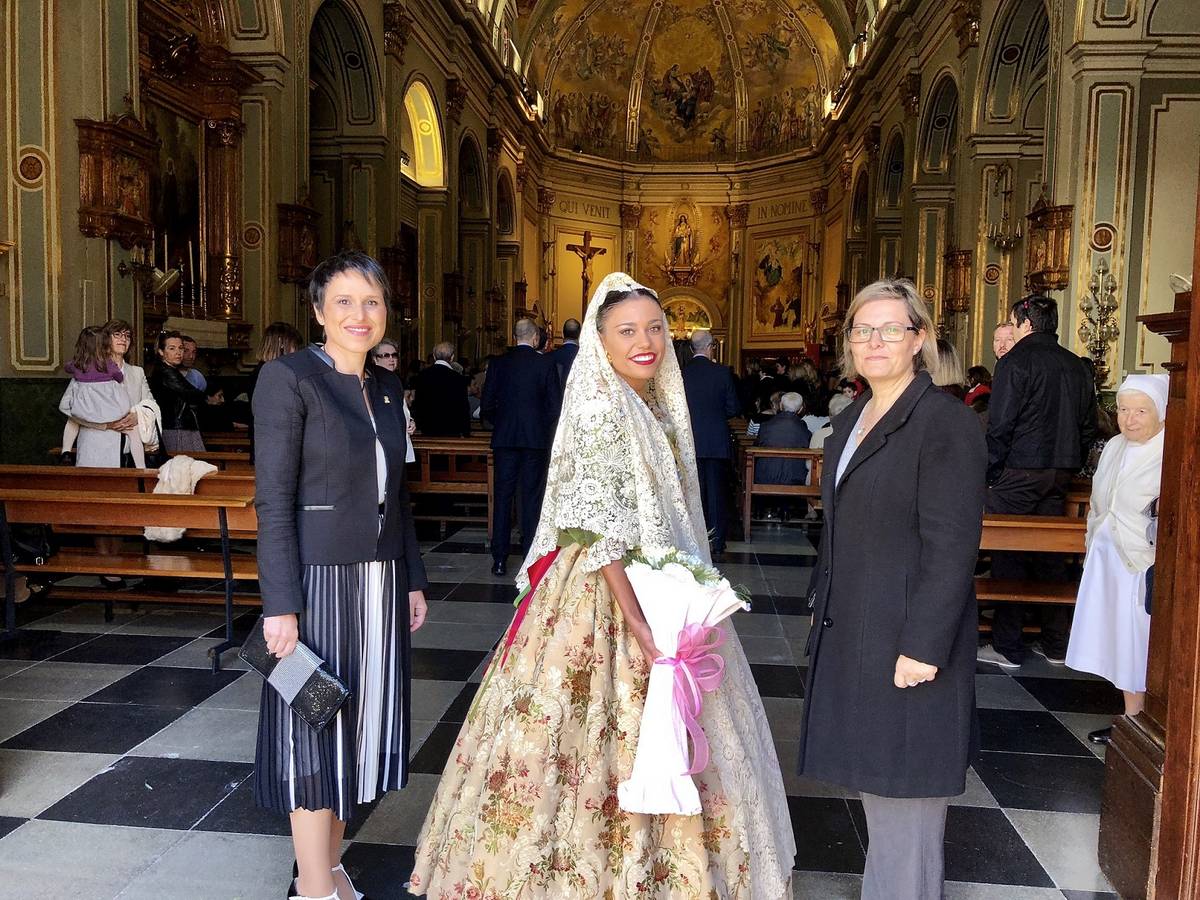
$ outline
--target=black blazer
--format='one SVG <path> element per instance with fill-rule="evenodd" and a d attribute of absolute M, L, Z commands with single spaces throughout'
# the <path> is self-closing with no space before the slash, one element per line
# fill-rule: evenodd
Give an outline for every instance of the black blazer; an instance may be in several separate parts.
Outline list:
<path fill-rule="evenodd" d="M 468 398 L 469 378 L 449 367 L 435 363 L 418 374 L 414 380 L 415 398 L 411 412 L 418 428 L 423 435 L 434 436 L 469 436 L 471 413 Z"/>
<path fill-rule="evenodd" d="M 165 364 L 160 361 L 150 376 L 149 387 L 162 413 L 162 430 L 177 430 L 200 431 L 198 409 L 206 403 L 206 394 L 192 385 L 178 368 Z"/>
<path fill-rule="evenodd" d="M 493 424 L 491 447 L 499 448 L 550 449 L 562 401 L 562 388 L 554 355 L 543 355 L 527 345 L 519 345 L 488 364 L 481 405 L 481 416 Z"/>
<path fill-rule="evenodd" d="M 1093 380 L 1079 357 L 1060 345 L 1054 333 L 1033 333 L 1020 340 L 997 364 L 991 388 L 987 434 L 989 456 L 988 483 L 998 480 L 1004 468 L 1030 469 L 1055 468 L 1076 471 L 1083 467 L 1095 435 L 1097 410 Z"/>
<path fill-rule="evenodd" d="M 799 414 L 780 412 L 766 419 L 761 423 L 755 445 L 770 448 L 808 449 L 813 435 Z M 804 485 L 807 479 L 808 463 L 798 459 L 763 458 L 755 460 L 755 481 L 762 484 Z"/>
<path fill-rule="evenodd" d="M 920 373 L 857 449 L 835 489 L 836 470 L 850 433 L 871 394 L 869 390 L 833 420 L 833 433 L 825 442 L 822 488 L 824 529 L 809 592 L 813 615 L 799 764 L 801 774 L 854 789 L 889 797 L 952 797 L 964 791 L 966 770 L 978 742 L 974 687 L 978 619 L 973 583 L 984 512 L 986 448 L 975 413 L 963 403 L 934 388 L 928 373 Z M 940 669 L 933 681 L 901 690 L 893 685 L 896 660 L 902 654 Z"/>
<path fill-rule="evenodd" d="M 320 348 L 310 347 L 264 364 L 260 372 L 253 399 L 259 578 L 265 616 L 299 613 L 305 608 L 301 580 L 302 567 L 397 559 L 404 583 L 398 586 L 399 597 L 428 585 L 414 529 L 405 474 L 407 439 L 402 403 L 403 389 L 394 373 L 368 364 L 365 379 L 376 421 L 373 427 L 358 376 L 338 373 Z M 386 493 L 381 527 L 376 474 L 375 435 L 384 449 L 387 466 Z"/>
<path fill-rule="evenodd" d="M 697 356 L 684 368 L 682 373 L 695 445 L 697 459 L 729 459 L 732 455 L 730 430 L 727 421 L 740 413 L 740 404 L 732 371 L 729 367 L 717 364 L 702 356 Z"/>
<path fill-rule="evenodd" d="M 577 342 L 563 344 L 553 352 L 552 356 L 558 368 L 560 382 L 564 388 L 574 361 L 578 353 L 579 347 Z"/>

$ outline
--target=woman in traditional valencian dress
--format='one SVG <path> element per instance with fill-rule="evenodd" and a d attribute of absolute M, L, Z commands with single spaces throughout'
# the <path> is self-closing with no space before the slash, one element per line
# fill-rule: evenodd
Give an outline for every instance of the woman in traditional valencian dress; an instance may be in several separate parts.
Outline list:
<path fill-rule="evenodd" d="M 791 897 L 790 879 L 795 847 L 779 766 L 760 698 L 736 635 L 725 622 L 724 678 L 714 692 L 706 695 L 699 720 L 709 744 L 709 763 L 696 777 L 702 814 L 654 816 L 624 812 L 618 801 L 618 785 L 631 776 L 651 663 L 659 654 L 622 562 L 628 553 L 678 551 L 708 561 L 693 443 L 682 379 L 657 295 L 619 272 L 602 280 L 587 310 L 577 358 L 569 376 L 554 444 L 538 531 L 517 581 L 522 588 L 536 582 L 524 614 L 513 621 L 506 654 L 498 651 L 453 749 L 420 837 L 409 891 L 441 900 L 464 898 L 672 898 L 778 900 Z M 559 553 L 542 576 L 546 555 Z"/>

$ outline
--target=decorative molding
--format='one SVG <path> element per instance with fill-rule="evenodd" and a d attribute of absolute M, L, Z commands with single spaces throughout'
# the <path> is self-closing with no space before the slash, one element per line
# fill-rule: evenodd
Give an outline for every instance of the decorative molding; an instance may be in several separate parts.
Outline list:
<path fill-rule="evenodd" d="M 844 193 L 849 190 L 851 179 L 853 172 L 853 165 L 850 153 L 850 148 L 848 143 L 843 143 L 843 155 L 838 167 L 838 176 Z"/>
<path fill-rule="evenodd" d="M 538 208 L 540 213 L 544 216 L 549 215 L 553 208 L 556 200 L 556 192 L 547 188 L 538 188 Z"/>
<path fill-rule="evenodd" d="M 495 126 L 489 126 L 486 135 L 486 154 L 490 168 L 495 168 L 498 164 L 501 154 L 503 146 L 503 137 L 500 128 Z"/>
<path fill-rule="evenodd" d="M 881 126 L 877 124 L 872 124 L 867 127 L 864 136 L 864 147 L 867 153 L 869 159 L 872 164 L 876 162 L 879 155 L 881 140 Z"/>
<path fill-rule="evenodd" d="M 809 196 L 810 203 L 814 212 L 818 215 L 822 215 L 826 211 L 828 200 L 828 189 L 823 187 L 810 190 Z"/>
<path fill-rule="evenodd" d="M 622 203 L 619 209 L 622 228 L 627 229 L 635 229 L 639 227 L 643 211 L 641 204 L 632 204 Z"/>
<path fill-rule="evenodd" d="M 1070 279 L 1070 257 L 1074 207 L 1070 205 L 1051 206 L 1047 197 L 1047 189 L 1044 185 L 1041 194 L 1032 210 L 1026 217 L 1029 223 L 1026 250 L 1026 285 L 1031 290 L 1042 292 L 1067 289 Z"/>
<path fill-rule="evenodd" d="M 223 254 L 212 259 L 216 277 L 218 310 L 224 319 L 241 319 L 242 311 L 242 289 L 240 259 L 233 254 Z"/>
<path fill-rule="evenodd" d="M 278 229 L 278 249 L 277 268 L 278 278 L 285 283 L 301 284 L 307 282 L 309 275 L 318 261 L 317 244 L 318 238 L 317 223 L 321 215 L 308 204 L 308 197 L 295 204 L 277 203 Z"/>
<path fill-rule="evenodd" d="M 920 71 L 906 73 L 902 88 L 902 101 L 908 116 L 915 118 L 919 115 L 921 92 L 921 75 Z"/>
<path fill-rule="evenodd" d="M 518 196 L 522 194 L 528 177 L 528 166 L 523 160 L 519 160 L 516 165 L 515 174 L 515 185 Z"/>
<path fill-rule="evenodd" d="M 138 244 L 148 245 L 152 240 L 152 230 L 149 191 L 150 173 L 157 151 L 157 141 L 140 120 L 131 114 L 124 114 L 109 122 L 76 119 L 80 164 L 79 227 L 84 236 L 116 240 L 127 250 Z"/>
<path fill-rule="evenodd" d="M 447 80 L 446 88 L 447 104 L 447 118 L 453 125 L 458 125 L 469 93 L 469 89 L 464 81 L 456 76 L 449 76 Z"/>
<path fill-rule="evenodd" d="M 385 2 L 383 6 L 384 26 L 384 39 L 385 53 L 395 58 L 398 64 L 403 65 L 406 50 L 412 31 L 413 20 L 402 2 Z"/>
<path fill-rule="evenodd" d="M 954 26 L 959 42 L 959 56 L 963 55 L 971 48 L 978 47 L 980 38 L 981 20 L 981 7 L 980 0 L 954 0 L 952 11 Z"/>
<path fill-rule="evenodd" d="M 955 313 L 967 313 L 971 306 L 971 287 L 973 280 L 973 252 L 970 248 L 962 250 L 951 247 L 944 253 L 943 288 L 943 305 L 945 310 Z"/>
<path fill-rule="evenodd" d="M 726 213 L 729 219 L 731 228 L 736 229 L 747 228 L 750 210 L 750 206 L 748 202 L 726 205 Z"/>

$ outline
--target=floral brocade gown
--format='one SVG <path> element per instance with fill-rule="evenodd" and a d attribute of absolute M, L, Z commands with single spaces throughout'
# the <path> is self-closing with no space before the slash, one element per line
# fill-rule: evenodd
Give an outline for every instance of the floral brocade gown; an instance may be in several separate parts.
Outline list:
<path fill-rule="evenodd" d="M 631 774 L 650 669 L 599 572 L 584 572 L 584 550 L 577 544 L 564 548 L 536 591 L 503 668 L 498 651 L 449 758 L 419 840 L 409 891 L 438 900 L 465 900 L 673 898 L 707 900 L 777 900 L 791 897 L 789 880 L 795 850 L 789 827 L 774 839 L 747 833 L 772 818 L 757 808 L 733 809 L 713 762 L 696 779 L 704 812 L 697 816 L 651 816 L 624 812 L 618 807 L 617 786 Z M 765 749 L 756 741 L 758 759 L 740 759 L 740 766 L 779 771 L 768 733 Z M 709 735 L 714 757 L 723 750 Z M 732 690 L 755 690 L 752 682 Z M 766 800 L 756 794 L 748 807 Z M 754 865 L 770 870 L 751 875 Z"/>

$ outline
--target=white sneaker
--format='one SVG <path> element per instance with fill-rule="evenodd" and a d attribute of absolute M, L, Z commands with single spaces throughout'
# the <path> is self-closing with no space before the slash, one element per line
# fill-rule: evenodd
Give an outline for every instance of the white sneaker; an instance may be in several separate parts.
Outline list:
<path fill-rule="evenodd" d="M 1062 658 L 1049 655 L 1045 650 L 1043 646 L 1040 642 L 1036 642 L 1031 645 L 1030 649 L 1036 654 L 1042 657 L 1051 665 L 1060 667 L 1065 666 L 1066 662 L 1065 657 Z"/>
<path fill-rule="evenodd" d="M 979 648 L 976 659 L 980 662 L 996 665 L 1008 669 L 1015 669 L 1020 668 L 1020 664 L 1012 661 L 1002 654 L 994 649 L 991 644 L 985 644 Z"/>

